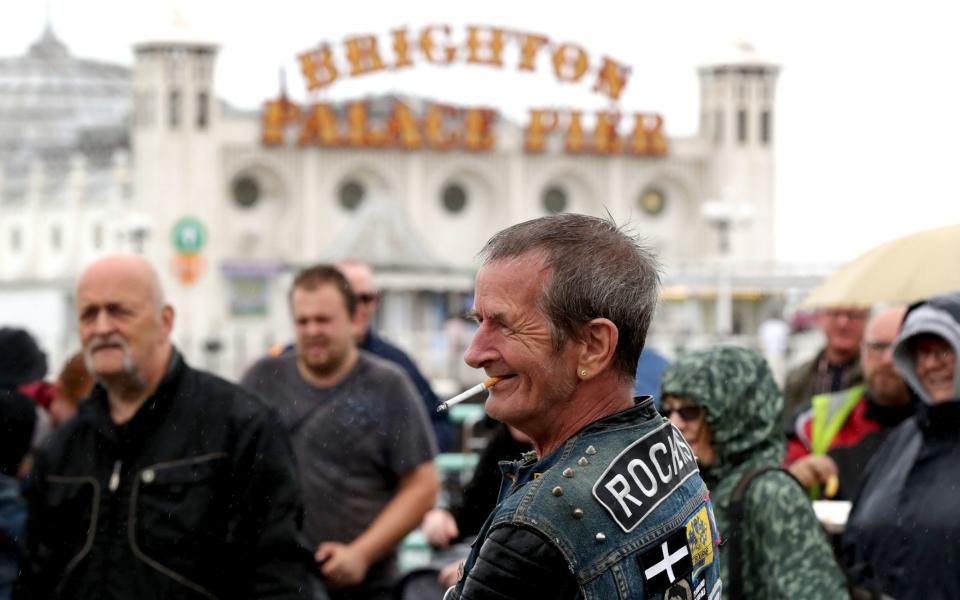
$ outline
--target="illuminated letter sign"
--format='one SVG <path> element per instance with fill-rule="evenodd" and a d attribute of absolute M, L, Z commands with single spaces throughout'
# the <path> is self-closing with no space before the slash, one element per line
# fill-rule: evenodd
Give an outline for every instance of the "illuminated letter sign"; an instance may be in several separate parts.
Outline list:
<path fill-rule="evenodd" d="M 419 62 L 436 65 L 469 64 L 502 68 L 509 60 L 519 72 L 535 72 L 539 64 L 547 63 L 555 80 L 562 83 L 591 85 L 590 90 L 615 101 L 620 98 L 628 82 L 631 68 L 605 55 L 596 62 L 582 46 L 571 42 L 556 42 L 543 35 L 484 25 L 469 25 L 460 33 L 445 24 L 432 24 L 415 31 L 398 27 L 381 39 L 370 33 L 346 37 L 340 45 L 323 42 L 296 56 L 308 91 L 322 90 L 339 79 L 408 68 Z M 497 113 L 494 109 L 430 104 L 419 114 L 403 102 L 393 101 L 386 114 L 374 119 L 366 101 L 352 101 L 336 107 L 324 101 L 300 107 L 284 95 L 265 103 L 262 115 L 262 144 L 273 147 L 296 140 L 298 144 L 325 147 L 348 147 L 488 151 L 496 146 Z M 665 156 L 668 146 L 661 115 L 635 112 L 631 122 L 615 108 L 586 115 L 583 111 L 555 108 L 531 109 L 523 138 L 525 152 L 539 153 L 561 146 L 567 153 L 626 154 L 637 156 Z"/>

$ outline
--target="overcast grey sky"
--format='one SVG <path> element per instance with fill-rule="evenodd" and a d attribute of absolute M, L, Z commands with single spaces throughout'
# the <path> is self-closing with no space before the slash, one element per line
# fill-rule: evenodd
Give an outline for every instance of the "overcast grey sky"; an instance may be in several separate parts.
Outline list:
<path fill-rule="evenodd" d="M 466 24 L 498 25 L 543 34 L 554 40 L 580 43 L 594 58 L 606 54 L 632 66 L 633 72 L 620 104 L 622 109 L 655 111 L 664 114 L 669 135 L 689 135 L 695 130 L 698 110 L 696 67 L 739 39 L 750 41 L 760 53 L 782 65 L 775 126 L 777 165 L 777 257 L 790 261 L 837 262 L 851 258 L 888 238 L 960 220 L 960 192 L 955 145 L 960 138 L 960 39 L 953 3 L 919 0 L 887 2 L 700 0 L 619 2 L 610 0 L 584 2 L 520 0 L 447 1 L 219 1 L 62 0 L 45 3 L 0 0 L 0 56 L 20 55 L 41 32 L 48 4 L 55 30 L 75 55 L 132 64 L 131 43 L 154 34 L 177 5 L 191 26 L 222 44 L 216 79 L 217 94 L 236 106 L 254 108 L 277 91 L 278 69 L 285 66 L 292 95 L 303 95 L 303 80 L 294 61 L 296 54 L 323 41 L 338 42 L 347 35 L 361 33 L 383 34 L 404 24 L 414 31 L 431 23 L 445 23 L 461 31 Z M 499 71 L 461 65 L 445 69 L 418 65 L 398 75 L 382 74 L 336 83 L 329 92 L 334 98 L 395 90 L 466 104 L 488 104 L 521 118 L 528 107 L 546 104 L 592 109 L 605 103 L 585 85 L 559 85 L 547 71 L 523 75 L 510 68 Z"/>

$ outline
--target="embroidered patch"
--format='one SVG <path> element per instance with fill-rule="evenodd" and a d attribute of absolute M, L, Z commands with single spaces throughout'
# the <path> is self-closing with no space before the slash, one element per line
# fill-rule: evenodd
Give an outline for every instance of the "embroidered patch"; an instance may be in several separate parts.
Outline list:
<path fill-rule="evenodd" d="M 714 536 L 712 530 L 708 505 L 704 504 L 686 523 L 687 541 L 691 556 L 695 576 L 701 572 L 704 568 L 712 563 L 714 559 Z"/>
<path fill-rule="evenodd" d="M 658 429 L 644 436 L 623 450 L 611 463 L 593 486 L 593 495 L 607 510 L 625 533 L 631 531 L 689 477 L 698 471 L 693 453 L 678 430 L 667 422 Z"/>
<path fill-rule="evenodd" d="M 659 543 L 640 554 L 638 558 L 645 579 L 648 596 L 663 592 L 692 571 L 692 564 L 687 542 L 686 530 L 681 527 Z"/>
<path fill-rule="evenodd" d="M 720 600 L 722 595 L 722 582 L 719 578 L 715 583 L 710 593 L 709 600 Z"/>
<path fill-rule="evenodd" d="M 717 547 L 722 543 L 721 535 L 717 527 L 716 523 L 715 514 L 712 508 L 712 504 L 708 503 L 709 508 L 708 513 L 709 517 L 709 521 L 713 534 L 713 538 L 714 546 Z"/>
<path fill-rule="evenodd" d="M 669 588 L 664 595 L 664 600 L 693 600 L 693 592 L 690 584 L 686 579 L 682 579 Z"/>
<path fill-rule="evenodd" d="M 706 596 L 706 583 L 705 579 L 701 579 L 694 589 L 693 596 L 693 600 L 703 600 Z"/>

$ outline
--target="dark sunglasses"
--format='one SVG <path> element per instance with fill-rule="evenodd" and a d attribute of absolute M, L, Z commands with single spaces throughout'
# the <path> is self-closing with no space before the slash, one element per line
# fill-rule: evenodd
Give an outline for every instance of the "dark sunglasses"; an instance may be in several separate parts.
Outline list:
<path fill-rule="evenodd" d="M 659 411 L 662 416 L 669 419 L 674 412 L 678 413 L 680 417 L 683 421 L 691 421 L 698 420 L 703 415 L 704 409 L 700 406 L 684 406 L 686 407 L 674 408 L 669 408 L 661 407 Z"/>
<path fill-rule="evenodd" d="M 378 299 L 378 294 L 374 293 L 364 293 L 360 294 L 356 294 L 356 298 L 359 303 L 364 304 L 368 304 L 373 302 Z"/>

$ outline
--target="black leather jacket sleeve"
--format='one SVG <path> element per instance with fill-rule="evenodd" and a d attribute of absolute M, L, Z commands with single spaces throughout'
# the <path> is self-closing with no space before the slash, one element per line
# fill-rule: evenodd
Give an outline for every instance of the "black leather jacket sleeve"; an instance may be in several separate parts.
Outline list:
<path fill-rule="evenodd" d="M 466 577 L 461 596 L 461 600 L 527 600 L 531 598 L 548 598 L 562 600 L 581 598 L 579 586 L 559 551 L 538 533 L 527 529 L 509 526 L 495 528 L 484 541 L 475 564 Z"/>
<path fill-rule="evenodd" d="M 303 506 L 292 448 L 276 414 L 272 410 L 258 419 L 252 419 L 237 433 L 241 441 L 234 471 L 237 475 L 234 480 L 237 485 L 232 494 L 236 499 L 235 512 L 229 526 L 232 538 L 227 541 L 235 558 L 230 562 L 249 580 L 245 586 L 250 598 L 280 600 L 299 600 L 327 598 L 313 568 L 313 557 L 302 534 Z"/>

